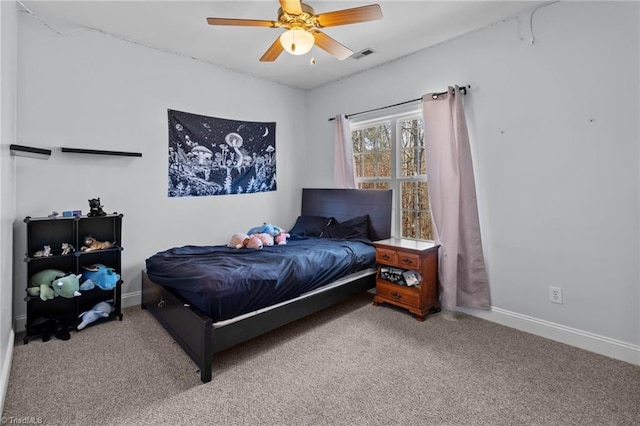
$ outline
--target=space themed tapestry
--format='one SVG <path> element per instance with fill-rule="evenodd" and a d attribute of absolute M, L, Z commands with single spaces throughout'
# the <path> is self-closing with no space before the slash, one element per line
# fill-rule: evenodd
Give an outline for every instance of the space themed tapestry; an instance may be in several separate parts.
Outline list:
<path fill-rule="evenodd" d="M 172 110 L 168 110 L 169 136 L 169 172 L 168 193 L 169 197 L 221 195 L 276 191 L 276 181 L 275 122 L 250 122 L 210 117 Z"/>

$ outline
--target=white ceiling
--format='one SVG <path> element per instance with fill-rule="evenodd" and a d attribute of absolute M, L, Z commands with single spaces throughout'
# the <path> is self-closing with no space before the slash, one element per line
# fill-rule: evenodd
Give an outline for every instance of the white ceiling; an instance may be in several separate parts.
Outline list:
<path fill-rule="evenodd" d="M 273 63 L 259 62 L 259 58 L 281 33 L 282 28 L 211 26 L 206 23 L 207 17 L 277 20 L 278 0 L 246 1 L 45 1 L 19 0 L 20 4 L 53 30 L 65 34 L 77 33 L 77 25 L 97 29 L 119 38 L 165 51 L 194 58 L 239 72 L 302 89 L 311 89 L 396 59 L 452 38 L 506 19 L 544 3 L 539 1 L 341 1 L 308 0 L 316 14 L 375 3 L 381 4 L 383 20 L 323 29 L 327 34 L 356 52 L 370 48 L 376 53 L 359 59 L 348 58 L 341 62 L 316 47 L 310 54 L 299 56 L 290 55 L 285 52 Z M 313 56 L 317 63 L 311 67 L 309 59 Z"/>

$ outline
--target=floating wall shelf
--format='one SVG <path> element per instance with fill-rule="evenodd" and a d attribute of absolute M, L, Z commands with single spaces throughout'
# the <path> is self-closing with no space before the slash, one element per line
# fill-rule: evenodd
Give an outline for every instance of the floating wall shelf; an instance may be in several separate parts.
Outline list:
<path fill-rule="evenodd" d="M 86 149 L 70 148 L 62 147 L 61 149 L 63 153 L 91 154 L 104 155 L 119 156 L 138 157 L 142 157 L 142 153 L 133 152 L 115 151 L 100 150 Z"/>
<path fill-rule="evenodd" d="M 10 148 L 11 155 L 18 156 L 33 158 L 43 159 L 47 159 L 51 156 L 52 151 L 48 149 L 38 148 L 20 145 L 12 144 L 11 143 Z"/>

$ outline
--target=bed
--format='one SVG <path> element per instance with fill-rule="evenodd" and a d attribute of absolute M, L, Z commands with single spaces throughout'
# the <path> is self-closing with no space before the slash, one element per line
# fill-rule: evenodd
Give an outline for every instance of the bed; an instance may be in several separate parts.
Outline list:
<path fill-rule="evenodd" d="M 301 218 L 323 217 L 332 218 L 339 224 L 349 223 L 355 218 L 367 216 L 366 239 L 331 235 L 331 227 L 322 238 L 314 234 L 309 236 L 293 235 L 285 246 L 266 247 L 262 250 L 232 249 L 222 246 L 192 246 L 176 247 L 157 253 L 146 260 L 146 267 L 142 272 L 142 307 L 150 312 L 198 366 L 202 382 L 211 381 L 213 354 L 321 310 L 375 286 L 375 250 L 369 241 L 390 238 L 392 194 L 390 190 L 314 189 L 302 189 Z M 245 263 L 254 262 L 267 265 L 275 261 L 267 281 L 255 283 L 234 276 L 232 272 L 237 269 L 235 256 Z M 233 278 L 226 283 L 202 271 L 207 267 Z M 225 293 L 231 287 L 242 288 L 241 295 Z"/>

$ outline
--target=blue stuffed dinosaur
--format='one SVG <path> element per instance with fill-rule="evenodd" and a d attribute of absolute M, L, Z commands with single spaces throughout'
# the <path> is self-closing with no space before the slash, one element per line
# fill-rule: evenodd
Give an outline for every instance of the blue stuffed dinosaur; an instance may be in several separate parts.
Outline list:
<path fill-rule="evenodd" d="M 80 324 L 77 326 L 77 330 L 81 330 L 98 319 L 108 317 L 110 313 L 116 309 L 109 303 L 114 301 L 110 300 L 101 302 L 100 302 L 93 306 L 91 310 L 83 312 L 78 317 L 83 319 Z"/>

